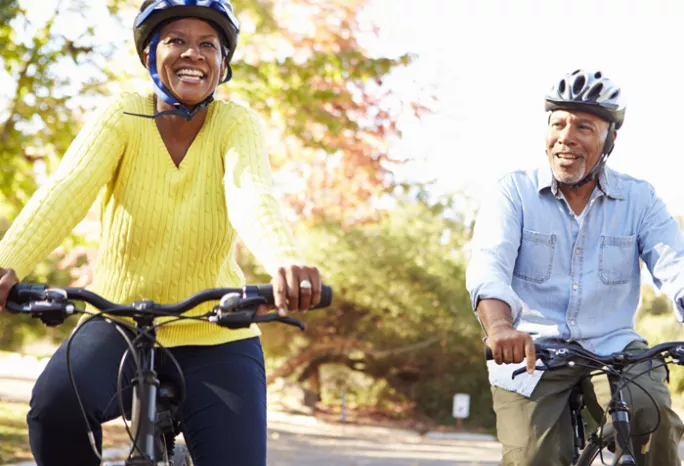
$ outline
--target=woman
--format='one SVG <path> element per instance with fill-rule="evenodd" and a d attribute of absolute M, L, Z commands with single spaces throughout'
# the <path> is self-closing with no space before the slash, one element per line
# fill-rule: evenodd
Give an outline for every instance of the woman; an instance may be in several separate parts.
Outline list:
<path fill-rule="evenodd" d="M 34 195 L 0 243 L 0 307 L 5 305 L 9 289 L 62 241 L 87 212 L 104 186 L 101 208 L 102 236 L 92 289 L 112 301 L 123 303 L 145 298 L 164 303 L 176 302 L 202 289 L 243 285 L 245 279 L 235 260 L 234 247 L 237 233 L 273 277 L 278 312 L 307 309 L 320 301 L 321 276 L 315 267 L 297 266 L 303 262 L 270 189 L 272 182 L 262 123 L 255 113 L 238 105 L 212 100 L 217 85 L 231 78 L 230 60 L 235 50 L 239 29 L 229 0 L 145 0 L 135 21 L 135 44 L 143 64 L 149 69 L 156 95 L 124 94 L 88 122 L 70 147 L 57 171 Z M 264 363 L 258 328 L 227 330 L 211 324 L 188 320 L 159 327 L 157 339 L 177 357 L 186 378 L 187 400 L 181 411 L 185 437 L 197 466 L 233 464 L 242 465 L 266 465 L 266 404 Z M 39 465 L 99 465 L 87 436 L 84 421 L 68 379 L 64 343 L 52 358 L 34 388 L 28 420 L 31 448 Z M 71 346 L 71 365 L 90 423 L 96 434 L 97 448 L 101 448 L 101 424 L 120 415 L 115 398 L 117 368 L 126 347 L 114 327 L 102 321 L 93 321 L 78 332 Z M 170 364 L 161 364 L 159 374 L 177 378 Z"/>

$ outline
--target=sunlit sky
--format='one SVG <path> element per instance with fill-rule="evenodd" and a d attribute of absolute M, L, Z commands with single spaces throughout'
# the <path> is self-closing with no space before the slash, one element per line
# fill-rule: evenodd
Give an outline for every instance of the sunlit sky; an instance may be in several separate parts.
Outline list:
<path fill-rule="evenodd" d="M 483 194 L 484 188 L 508 171 L 543 163 L 546 116 L 543 109 L 543 94 L 564 74 L 577 68 L 600 70 L 622 87 L 628 104 L 625 124 L 618 136 L 615 150 L 609 161 L 611 167 L 651 182 L 674 214 L 684 215 L 684 202 L 679 159 L 683 151 L 677 138 L 683 119 L 680 115 L 684 102 L 681 85 L 684 81 L 684 1 L 672 0 L 581 0 L 565 1 L 543 0 L 373 0 L 365 15 L 379 26 L 381 36 L 372 43 L 373 53 L 394 55 L 409 51 L 417 57 L 409 68 L 396 73 L 391 80 L 397 91 L 410 98 L 420 89 L 438 97 L 431 114 L 417 122 L 410 118 L 402 118 L 404 135 L 391 149 L 395 157 L 415 160 L 398 172 L 401 177 L 414 180 L 435 180 L 434 194 L 460 190 L 477 199 Z M 24 0 L 20 2 L 36 12 L 55 2 L 48 0 Z M 112 38 L 113 30 L 104 19 L 98 26 L 98 33 Z M 104 15 L 106 11 L 103 6 L 98 13 Z"/>
<path fill-rule="evenodd" d="M 402 74 L 402 79 L 434 84 L 439 100 L 435 113 L 418 124 L 407 128 L 402 142 L 395 146 L 395 154 L 422 160 L 405 171 L 436 180 L 439 193 L 461 189 L 478 198 L 486 186 L 508 171 L 543 163 L 546 115 L 543 109 L 543 95 L 562 75 L 577 68 L 598 69 L 623 88 L 627 103 L 626 119 L 608 164 L 614 168 L 647 180 L 652 183 L 674 213 L 684 215 L 684 186 L 680 158 L 684 152 L 677 135 L 682 133 L 684 101 L 684 2 L 675 0 L 617 1 L 574 0 L 570 1 L 466 0 L 375 0 L 373 13 L 382 31 L 387 50 L 409 50 L 419 55 L 411 71 Z"/>

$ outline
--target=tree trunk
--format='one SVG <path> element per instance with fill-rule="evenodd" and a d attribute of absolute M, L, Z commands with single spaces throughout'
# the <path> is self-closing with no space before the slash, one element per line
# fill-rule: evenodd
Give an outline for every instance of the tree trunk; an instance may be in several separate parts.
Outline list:
<path fill-rule="evenodd" d="M 336 339 L 326 342 L 313 344 L 305 349 L 272 372 L 267 378 L 267 384 L 272 383 L 276 379 L 282 377 L 286 377 L 294 373 L 302 366 L 309 366 L 313 360 L 320 358 L 323 356 L 328 357 L 335 355 L 343 355 L 348 351 L 352 349 L 358 349 L 363 345 L 359 342 L 351 339 Z"/>
<path fill-rule="evenodd" d="M 310 390 L 315 397 L 315 401 L 321 401 L 321 390 L 320 375 L 320 371 L 321 365 L 317 365 L 311 374 L 308 380 L 309 384 Z"/>

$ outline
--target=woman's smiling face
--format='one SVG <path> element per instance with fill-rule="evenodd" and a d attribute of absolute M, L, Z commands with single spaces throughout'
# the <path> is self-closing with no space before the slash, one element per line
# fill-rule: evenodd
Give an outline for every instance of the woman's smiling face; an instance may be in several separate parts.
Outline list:
<path fill-rule="evenodd" d="M 172 22 L 164 26 L 160 31 L 160 37 L 156 52 L 156 63 L 159 76 L 162 82 L 180 102 L 189 107 L 199 104 L 212 94 L 215 90 L 226 71 L 219 34 L 208 22 L 195 18 L 184 18 Z M 146 52 L 146 59 L 149 69 L 149 54 Z"/>

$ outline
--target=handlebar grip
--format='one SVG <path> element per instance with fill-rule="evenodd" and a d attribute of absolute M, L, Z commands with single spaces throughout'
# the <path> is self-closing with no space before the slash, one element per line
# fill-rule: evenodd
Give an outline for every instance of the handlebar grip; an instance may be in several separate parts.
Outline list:
<path fill-rule="evenodd" d="M 490 360 L 494 360 L 494 357 L 492 351 L 486 344 L 484 348 L 485 360 L 489 361 Z M 535 350 L 537 357 L 541 354 L 539 353 L 543 351 L 544 347 L 543 345 L 536 343 L 535 342 L 534 348 L 535 346 Z"/>
<path fill-rule="evenodd" d="M 43 299 L 45 295 L 45 291 L 48 289 L 47 285 L 41 284 L 33 284 L 19 283 L 11 288 L 7 299 L 8 301 L 20 304 L 37 299 Z"/>
<path fill-rule="evenodd" d="M 333 292 L 332 287 L 326 285 L 322 285 L 320 301 L 319 305 L 314 308 L 321 308 L 328 307 L 332 304 L 333 296 Z"/>
<path fill-rule="evenodd" d="M 333 294 L 332 287 L 328 285 L 322 285 L 320 301 L 318 305 L 311 309 L 318 309 L 328 307 L 332 304 Z M 274 305 L 273 286 L 269 284 L 270 285 L 261 285 L 257 286 L 258 294 L 266 300 L 267 304 Z"/>

